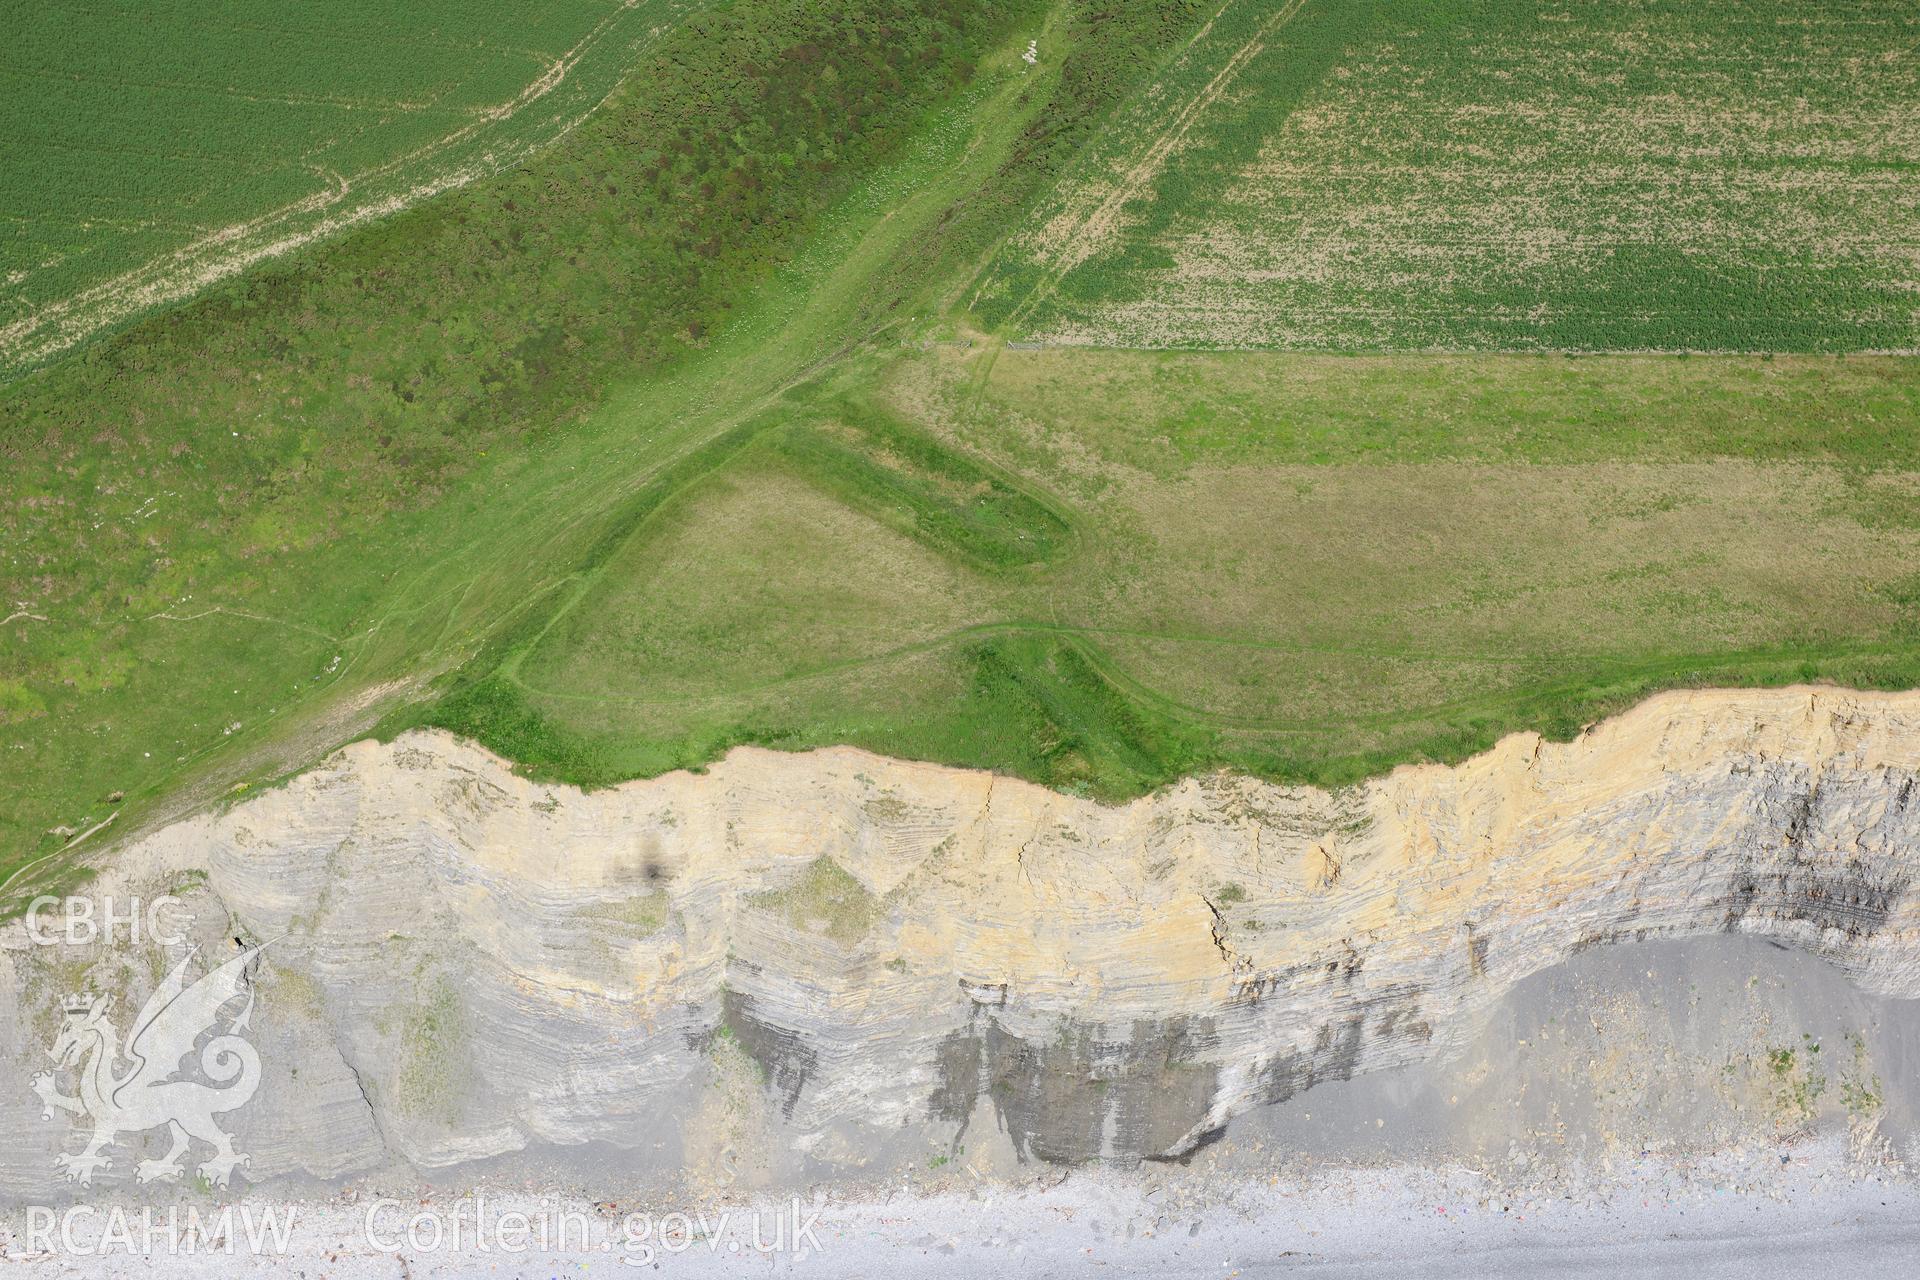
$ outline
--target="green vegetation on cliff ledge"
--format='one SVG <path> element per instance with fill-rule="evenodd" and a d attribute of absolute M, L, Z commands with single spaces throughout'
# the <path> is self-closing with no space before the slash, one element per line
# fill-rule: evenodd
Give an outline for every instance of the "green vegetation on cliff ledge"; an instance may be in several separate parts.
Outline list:
<path fill-rule="evenodd" d="M 1409 759 L 1457 757 L 1528 726 L 1560 735 L 1659 686 L 1812 680 L 1920 685 L 1920 364 L 1909 358 L 1206 354 L 1016 349 L 985 333 L 1008 245 L 1042 224 L 1214 48 L 1197 4 L 738 1 L 688 13 L 653 39 L 615 97 L 563 140 L 517 168 L 246 276 L 0 391 L 0 789 L 0 873 L 34 864 L 13 895 L 65 871 L 68 839 L 121 812 L 115 833 L 275 776 L 366 730 L 437 724 L 473 736 L 539 774 L 593 785 L 710 761 L 733 744 L 856 744 L 890 754 L 998 769 L 1112 799 L 1212 766 L 1337 784 Z"/>

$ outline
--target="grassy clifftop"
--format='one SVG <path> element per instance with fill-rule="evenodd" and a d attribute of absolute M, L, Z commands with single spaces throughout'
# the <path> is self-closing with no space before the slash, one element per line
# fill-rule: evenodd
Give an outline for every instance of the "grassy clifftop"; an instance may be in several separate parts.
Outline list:
<path fill-rule="evenodd" d="M 693 13 L 653 44 L 606 107 L 526 165 L 264 270 L 0 391 L 0 447 L 7 459 L 0 567 L 0 874 L 31 864 L 10 894 L 64 871 L 69 837 L 121 813 L 117 830 L 267 780 L 357 733 L 433 723 L 469 734 L 543 775 L 594 784 L 710 761 L 731 744 L 857 744 L 893 754 L 992 768 L 1113 799 L 1218 765 L 1337 783 L 1411 759 L 1456 757 L 1524 726 L 1560 733 L 1659 686 L 1812 680 L 1920 685 L 1920 368 L 1911 358 L 1215 354 L 1019 349 L 988 332 L 1009 319 L 1008 264 L 1068 207 L 1119 235 L 1165 226 L 1179 184 L 1102 185 L 1101 171 L 1143 148 L 1172 176 L 1206 159 L 1208 112 L 1253 110 L 1229 71 L 1281 75 L 1279 32 L 1236 63 L 1239 5 L 742 2 Z M 1371 280 L 1365 256 L 1321 263 L 1331 280 Z M 1082 300 L 1070 266 L 1030 297 Z"/>

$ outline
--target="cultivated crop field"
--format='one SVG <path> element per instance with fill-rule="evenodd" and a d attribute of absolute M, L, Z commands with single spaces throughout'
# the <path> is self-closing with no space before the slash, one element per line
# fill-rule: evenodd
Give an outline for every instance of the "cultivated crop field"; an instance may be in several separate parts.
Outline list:
<path fill-rule="evenodd" d="M 677 0 L 552 0 L 535 6 L 431 0 L 329 0 L 296 6 L 140 0 L 75 8 L 62 5 L 11 5 L 0 47 L 0 134 L 8 143 L 0 178 L 0 376 L 34 365 L 91 333 L 198 290 L 225 273 L 519 160 L 578 119 L 606 95 L 651 31 L 676 17 Z"/>
<path fill-rule="evenodd" d="M 1920 338 L 1920 8 L 1897 0 L 1461 0 L 1228 2 L 1011 244 L 976 292 L 981 314 L 1015 338 L 1107 346 L 1356 350 L 1914 350 Z"/>

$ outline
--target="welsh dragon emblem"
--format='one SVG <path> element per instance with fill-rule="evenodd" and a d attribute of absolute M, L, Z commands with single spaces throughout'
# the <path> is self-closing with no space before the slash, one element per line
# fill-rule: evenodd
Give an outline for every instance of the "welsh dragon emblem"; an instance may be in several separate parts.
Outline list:
<path fill-rule="evenodd" d="M 112 996 L 65 998 L 64 1023 L 49 1053 L 61 1071 L 78 1067 L 78 1090 L 74 1097 L 59 1093 L 54 1072 L 40 1072 L 31 1083 L 51 1118 L 55 1109 L 92 1120 L 93 1130 L 84 1152 L 57 1155 L 56 1166 L 70 1181 L 90 1185 L 95 1172 L 112 1164 L 106 1150 L 122 1135 L 167 1126 L 172 1146 L 162 1158 L 139 1161 L 134 1172 L 141 1183 L 178 1178 L 193 1138 L 213 1146 L 214 1152 L 197 1170 L 216 1185 L 226 1186 L 236 1165 L 248 1163 L 213 1117 L 247 1104 L 258 1088 L 262 1072 L 257 1052 L 239 1033 L 247 1029 L 254 997 L 244 969 L 262 948 L 248 949 L 188 986 L 184 976 L 198 949 L 188 953 L 147 998 L 123 1043 L 109 1014 Z M 185 1059 L 233 1002 L 244 996 L 245 1004 L 229 1015 L 226 1029 L 199 1047 L 199 1071 L 214 1084 L 176 1078 Z"/>

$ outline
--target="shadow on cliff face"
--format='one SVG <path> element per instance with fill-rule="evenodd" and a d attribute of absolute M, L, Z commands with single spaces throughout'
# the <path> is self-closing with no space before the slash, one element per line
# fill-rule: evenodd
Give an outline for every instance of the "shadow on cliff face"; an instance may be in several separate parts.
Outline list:
<path fill-rule="evenodd" d="M 965 1127 L 980 1097 L 988 1098 L 998 1122 L 1023 1160 L 1067 1164 L 1098 1160 L 1185 1160 L 1221 1136 L 1220 1020 L 1210 1016 L 1186 1016 L 1113 1025 L 1062 1020 L 1053 1038 L 1040 1041 L 1011 1032 L 989 1008 L 976 1008 L 971 1024 L 942 1040 L 937 1057 L 938 1084 L 928 1103 L 931 1117 Z M 1325 1082 L 1351 1079 L 1359 1069 L 1367 1036 L 1424 1046 L 1432 1032 L 1398 993 L 1369 1003 L 1370 1007 L 1312 1030 L 1308 1047 L 1278 1051 L 1264 1059 L 1246 1096 L 1257 1103 L 1281 1102 Z"/>
<path fill-rule="evenodd" d="M 1021 1159 L 1066 1164 L 1104 1157 L 1133 1158 L 1187 1144 L 1187 1135 L 1205 1117 L 1218 1087 L 1219 1066 L 1204 1059 L 1217 1042 L 1213 1019 L 1189 1017 L 1135 1021 L 1121 1028 L 1063 1021 L 1054 1040 L 1036 1043 L 1007 1031 L 990 1012 L 977 1008 L 972 1024 L 941 1042 L 937 1062 L 939 1083 L 929 1103 L 936 1119 L 964 1125 L 984 1094 Z"/>

